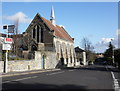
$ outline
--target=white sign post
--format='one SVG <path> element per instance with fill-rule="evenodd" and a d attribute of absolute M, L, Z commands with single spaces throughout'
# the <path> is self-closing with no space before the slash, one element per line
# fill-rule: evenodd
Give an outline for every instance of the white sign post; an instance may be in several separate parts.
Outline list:
<path fill-rule="evenodd" d="M 3 50 L 6 50 L 6 57 L 5 64 L 5 68 L 4 72 L 7 73 L 8 63 L 8 50 L 12 50 L 11 49 L 12 38 L 8 38 L 8 33 L 12 33 L 14 31 L 14 27 L 16 26 L 12 25 L 8 25 L 10 26 L 6 25 L 2 27 L 4 28 L 2 29 L 6 29 L 7 31 L 6 30 L 7 34 L 3 45 Z M 13 31 L 12 32 L 12 30 L 13 30 Z"/>
<path fill-rule="evenodd" d="M 3 44 L 2 46 L 2 50 L 11 50 L 12 46 L 11 48 L 11 44 Z"/>

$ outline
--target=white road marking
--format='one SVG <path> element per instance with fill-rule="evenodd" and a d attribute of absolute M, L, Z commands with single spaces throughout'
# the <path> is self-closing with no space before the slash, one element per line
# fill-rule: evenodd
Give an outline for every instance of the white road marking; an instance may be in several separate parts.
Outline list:
<path fill-rule="evenodd" d="M 70 71 L 75 71 L 73 70 L 67 70 Z"/>
<path fill-rule="evenodd" d="M 47 74 L 45 75 L 53 75 L 63 73 L 65 72 L 63 71 L 59 72 L 58 72 Z"/>
<path fill-rule="evenodd" d="M 113 79 L 114 83 L 114 87 L 115 91 L 120 91 L 120 89 L 118 81 L 115 77 L 113 72 L 111 72 Z"/>
<path fill-rule="evenodd" d="M 1 82 L 4 83 L 8 83 L 14 81 L 19 81 L 28 79 L 37 78 L 39 76 L 32 76 L 34 77 L 29 77 L 18 79 L 9 81 Z"/>
<path fill-rule="evenodd" d="M 114 87 L 115 91 L 120 91 L 120 87 L 118 81 L 118 79 L 116 79 L 114 74 L 111 70 L 111 74 L 114 82 Z M 106 67 L 107 71 L 109 70 L 107 69 L 111 67 L 109 66 Z"/>

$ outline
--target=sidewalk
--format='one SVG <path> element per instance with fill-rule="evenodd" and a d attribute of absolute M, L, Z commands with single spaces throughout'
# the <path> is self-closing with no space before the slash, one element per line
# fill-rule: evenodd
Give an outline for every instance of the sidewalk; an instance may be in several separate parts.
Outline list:
<path fill-rule="evenodd" d="M 15 72 L 2 73 L 0 73 L 0 77 L 8 77 L 12 76 L 23 75 L 37 73 L 48 72 L 53 71 L 57 71 L 62 69 L 42 69 L 40 70 L 33 70 L 27 71 Z"/>
<path fill-rule="evenodd" d="M 57 71 L 62 69 L 63 68 L 59 69 L 47 69 L 33 70 L 26 71 L 12 72 L 4 73 L 0 73 L 0 77 L 8 77 L 12 76 L 23 75 L 37 73 L 48 72 L 53 71 Z M 70 68 L 76 68 L 85 67 L 83 66 L 77 66 L 73 67 L 67 67 Z"/>

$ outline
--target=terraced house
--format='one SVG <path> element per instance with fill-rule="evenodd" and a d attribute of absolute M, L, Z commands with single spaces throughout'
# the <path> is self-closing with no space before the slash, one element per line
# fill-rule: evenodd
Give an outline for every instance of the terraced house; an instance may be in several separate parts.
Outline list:
<path fill-rule="evenodd" d="M 38 13 L 36 15 L 26 30 L 23 34 L 23 46 L 22 44 L 23 52 L 23 56 L 32 57 L 36 59 L 34 60 L 38 62 L 38 66 L 42 69 L 54 68 L 58 67 L 69 66 L 67 67 L 74 66 L 76 61 L 75 60 L 74 42 L 74 38 L 73 38 L 68 34 L 63 26 L 60 26 L 55 23 L 55 20 L 54 9 L 52 6 L 51 14 L 50 18 L 52 19 L 48 20 L 43 17 Z M 28 50 L 23 50 L 26 49 Z"/>

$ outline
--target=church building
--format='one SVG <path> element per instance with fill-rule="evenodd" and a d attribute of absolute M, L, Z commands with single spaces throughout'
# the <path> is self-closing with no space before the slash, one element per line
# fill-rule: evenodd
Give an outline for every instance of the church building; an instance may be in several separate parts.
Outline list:
<path fill-rule="evenodd" d="M 54 9 L 52 6 L 51 13 L 51 18 L 52 19 L 48 20 L 43 17 L 38 13 L 36 15 L 26 30 L 23 34 L 23 49 L 27 49 L 27 50 L 23 50 L 23 55 L 26 51 L 28 52 L 28 56 L 35 59 L 35 61 L 39 62 L 40 64 L 40 68 L 43 69 L 54 68 L 67 66 L 68 67 L 75 66 L 76 62 L 76 59 L 74 47 L 74 38 L 71 37 L 67 32 L 64 27 L 65 26 L 60 26 L 56 24 L 55 19 Z"/>

